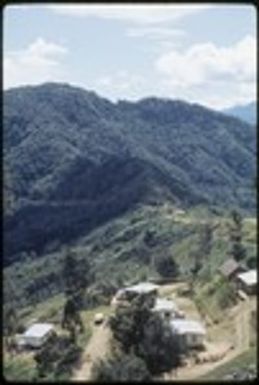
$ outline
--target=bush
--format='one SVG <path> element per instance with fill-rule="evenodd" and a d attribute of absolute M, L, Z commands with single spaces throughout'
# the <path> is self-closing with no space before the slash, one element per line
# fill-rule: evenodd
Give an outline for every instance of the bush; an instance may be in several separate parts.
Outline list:
<path fill-rule="evenodd" d="M 234 289 L 232 285 L 228 282 L 224 282 L 218 289 L 217 294 L 217 301 L 220 308 L 224 309 L 236 303 L 236 294 Z"/>
<path fill-rule="evenodd" d="M 163 277 L 169 278 L 170 277 L 176 277 L 178 274 L 178 267 L 176 263 L 170 255 L 165 255 L 163 256 L 158 256 L 155 260 L 155 266 L 158 273 Z"/>
<path fill-rule="evenodd" d="M 159 374 L 163 372 L 171 370 L 173 368 L 178 366 L 180 362 L 179 359 L 179 346 L 175 338 L 169 325 L 163 322 L 158 314 L 153 314 L 150 318 L 147 324 L 144 329 L 144 334 L 143 338 L 139 343 L 137 348 L 138 354 L 141 358 L 143 358 L 149 370 L 152 374 Z"/>
<path fill-rule="evenodd" d="M 130 306 L 125 308 L 118 308 L 114 317 L 111 318 L 110 324 L 113 335 L 123 352 L 127 354 L 132 352 L 144 360 L 149 371 L 153 374 L 158 374 L 164 371 L 171 369 L 179 364 L 179 349 L 169 326 L 162 319 L 158 314 L 154 314 L 151 310 L 153 303 L 153 297 L 138 296 L 135 300 L 133 300 Z"/>
<path fill-rule="evenodd" d="M 110 358 L 106 361 L 101 360 L 93 366 L 92 373 L 92 377 L 94 381 L 101 382 L 132 382 L 130 381 L 138 382 L 143 382 L 151 380 L 151 376 L 144 361 L 140 358 L 131 353 L 131 354 L 116 355 Z"/>
<path fill-rule="evenodd" d="M 78 361 L 80 357 L 82 349 L 72 342 L 70 338 L 66 336 L 60 337 L 55 335 L 35 354 L 34 359 L 36 361 L 38 376 L 40 377 L 49 378 L 49 376 L 58 379 L 60 375 L 67 374 L 68 376 L 71 372 L 73 367 Z"/>

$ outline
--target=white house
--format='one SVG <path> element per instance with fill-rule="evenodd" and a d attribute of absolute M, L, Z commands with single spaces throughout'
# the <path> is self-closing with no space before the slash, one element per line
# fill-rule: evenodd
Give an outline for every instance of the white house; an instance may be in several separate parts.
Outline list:
<path fill-rule="evenodd" d="M 28 346 L 36 348 L 41 347 L 48 339 L 52 334 L 54 331 L 54 325 L 47 323 L 35 323 L 26 330 L 23 334 L 19 336 L 19 339 L 18 344 L 21 346 Z"/>
<path fill-rule="evenodd" d="M 169 300 L 165 298 L 157 298 L 154 306 L 151 311 L 161 314 L 163 318 L 168 318 L 166 319 L 179 317 L 179 316 L 181 313 L 178 308 L 176 304 L 171 300 Z"/>
<path fill-rule="evenodd" d="M 206 335 L 206 331 L 203 325 L 199 321 L 187 319 L 173 319 L 170 323 L 173 332 L 178 338 L 180 349 L 184 351 L 191 348 L 198 348 L 202 346 Z"/>
<path fill-rule="evenodd" d="M 244 291 L 248 294 L 256 294 L 257 284 L 257 273 L 256 269 L 253 269 L 246 272 L 238 274 L 237 277 L 237 282 L 238 288 Z"/>

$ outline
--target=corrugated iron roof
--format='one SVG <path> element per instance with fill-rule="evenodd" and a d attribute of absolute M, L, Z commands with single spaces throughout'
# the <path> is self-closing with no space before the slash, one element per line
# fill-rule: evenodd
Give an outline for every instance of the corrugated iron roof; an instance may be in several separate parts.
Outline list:
<path fill-rule="evenodd" d="M 54 329 L 54 327 L 52 324 L 46 323 L 37 323 L 28 328 L 27 331 L 22 335 L 25 337 L 36 337 L 40 338 L 47 334 L 50 330 Z"/>
<path fill-rule="evenodd" d="M 205 335 L 206 333 L 205 327 L 199 322 L 194 320 L 182 319 L 174 319 L 170 322 L 173 332 L 180 335 L 184 334 L 188 334 L 188 333 Z"/>
<path fill-rule="evenodd" d="M 249 286 L 254 285 L 257 283 L 257 271 L 254 269 L 248 271 L 247 272 L 238 274 L 238 278 L 244 282 L 245 284 Z"/>
<path fill-rule="evenodd" d="M 178 309 L 175 303 L 171 300 L 170 300 L 163 298 L 157 298 L 154 306 L 152 310 L 155 311 L 177 311 Z"/>
<path fill-rule="evenodd" d="M 239 263 L 233 259 L 229 259 L 223 263 L 220 267 L 219 270 L 223 275 L 227 277 L 233 273 L 239 268 L 241 267 Z"/>
<path fill-rule="evenodd" d="M 159 287 L 159 286 L 149 282 L 143 282 L 130 287 L 127 287 L 121 290 L 125 291 L 129 291 L 139 293 L 148 293 L 158 289 Z"/>

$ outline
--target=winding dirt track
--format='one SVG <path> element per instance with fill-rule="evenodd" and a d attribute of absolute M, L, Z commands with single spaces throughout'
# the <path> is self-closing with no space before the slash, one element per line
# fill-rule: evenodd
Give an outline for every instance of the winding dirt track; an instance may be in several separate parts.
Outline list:
<path fill-rule="evenodd" d="M 82 357 L 81 364 L 80 368 L 75 371 L 74 375 L 72 380 L 79 381 L 91 381 L 91 370 L 94 362 L 98 361 L 100 359 L 104 358 L 109 349 L 110 330 L 106 325 L 93 326 L 93 333 L 87 345 Z"/>
<path fill-rule="evenodd" d="M 166 373 L 162 379 L 171 381 L 174 380 L 192 380 L 201 376 L 209 372 L 219 366 L 229 361 L 249 348 L 250 333 L 249 326 L 250 310 L 256 306 L 249 298 L 245 301 L 240 303 L 235 310 L 234 324 L 235 326 L 234 349 L 230 349 L 230 343 L 217 344 L 217 351 L 223 353 L 222 358 L 217 361 L 183 367 L 179 368 L 176 373 Z M 94 362 L 104 358 L 109 351 L 110 347 L 110 341 L 111 333 L 109 327 L 104 325 L 94 326 L 92 336 L 82 356 L 81 365 L 74 373 L 73 380 L 78 381 L 91 381 L 91 370 Z"/>
<path fill-rule="evenodd" d="M 226 363 L 245 351 L 249 348 L 250 340 L 250 325 L 249 327 L 250 315 L 251 309 L 255 308 L 253 302 L 248 298 L 247 300 L 239 304 L 237 314 L 235 318 L 235 340 L 234 349 L 229 349 L 229 344 L 222 344 L 222 346 L 218 348 L 223 352 L 222 358 L 217 361 L 204 363 L 191 366 L 182 367 L 177 370 L 177 372 L 166 373 L 163 379 L 172 381 L 173 380 L 181 381 L 182 380 L 192 380 L 197 379 L 202 376 L 219 366 Z"/>

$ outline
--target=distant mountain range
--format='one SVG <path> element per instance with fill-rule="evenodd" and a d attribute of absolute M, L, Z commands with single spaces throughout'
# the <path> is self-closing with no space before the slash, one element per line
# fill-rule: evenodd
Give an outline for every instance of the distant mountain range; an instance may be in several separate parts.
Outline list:
<path fill-rule="evenodd" d="M 256 128 L 240 120 L 195 104 L 156 98 L 148 98 L 135 102 L 121 101 L 113 103 L 92 92 L 62 84 L 49 83 L 39 86 L 22 87 L 6 91 L 4 95 L 4 160 L 16 199 L 15 211 L 5 218 L 5 264 L 20 258 L 20 252 L 34 250 L 40 255 L 51 242 L 66 243 L 83 236 L 96 227 L 142 203 L 158 204 L 168 199 L 178 206 L 187 208 L 199 204 L 226 208 L 238 206 L 246 210 L 253 210 L 255 206 L 252 189 L 256 171 Z"/>
<path fill-rule="evenodd" d="M 256 124 L 256 102 L 252 102 L 246 105 L 242 105 L 234 106 L 230 108 L 223 110 L 222 112 L 228 115 L 234 116 L 247 122 L 251 124 Z"/>

